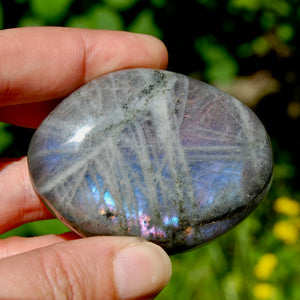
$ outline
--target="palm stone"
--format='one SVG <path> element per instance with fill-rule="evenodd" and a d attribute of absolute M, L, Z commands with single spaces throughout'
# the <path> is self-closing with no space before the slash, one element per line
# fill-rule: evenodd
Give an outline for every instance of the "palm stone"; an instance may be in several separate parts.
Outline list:
<path fill-rule="evenodd" d="M 29 170 L 34 188 L 50 210 L 64 223 L 82 236 L 107 235 L 130 236 L 140 236 L 161 246 L 169 253 L 179 252 L 207 242 L 228 231 L 252 212 L 266 195 L 271 182 L 273 165 L 271 145 L 264 127 L 253 112 L 237 100 L 212 86 L 183 75 L 161 70 L 143 69 L 129 69 L 111 73 L 91 81 L 71 94 L 54 109 L 36 131 L 29 146 L 28 157 Z"/>

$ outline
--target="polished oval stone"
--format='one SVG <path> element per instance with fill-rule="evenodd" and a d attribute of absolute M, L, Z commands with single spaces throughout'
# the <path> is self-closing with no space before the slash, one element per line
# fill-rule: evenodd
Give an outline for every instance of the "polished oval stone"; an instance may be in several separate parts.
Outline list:
<path fill-rule="evenodd" d="M 270 185 L 272 174 L 272 150 L 264 127 L 252 111 L 234 98 L 207 84 L 172 72 L 147 69 L 130 69 L 111 73 L 93 80 L 70 95 L 45 119 L 32 138 L 28 154 L 29 169 L 34 187 L 51 211 L 70 228 L 83 236 L 102 235 L 117 235 L 140 236 L 160 245 L 169 253 L 176 253 L 204 243 L 228 231 L 253 211 L 265 195 Z"/>

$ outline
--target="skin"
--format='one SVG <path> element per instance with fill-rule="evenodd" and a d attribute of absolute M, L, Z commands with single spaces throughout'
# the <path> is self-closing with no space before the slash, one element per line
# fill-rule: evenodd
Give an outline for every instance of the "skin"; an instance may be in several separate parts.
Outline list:
<path fill-rule="evenodd" d="M 168 256 L 160 247 L 138 238 L 120 237 L 95 237 L 82 239 L 72 232 L 61 235 L 51 235 L 28 238 L 14 237 L 0 240 L 0 298 L 11 299 L 153 299 L 169 281 L 171 274 L 171 266 Z M 67 95 L 85 83 L 99 76 L 112 71 L 127 68 L 141 67 L 162 69 L 166 67 L 168 55 L 165 46 L 158 40 L 152 37 L 124 32 L 45 27 L 43 28 L 24 28 L 4 30 L 0 31 L 0 121 L 27 127 L 36 128 L 50 111 Z M 0 159 L 0 234 L 28 222 L 51 218 L 52 216 L 34 192 L 29 177 L 26 158 Z"/>

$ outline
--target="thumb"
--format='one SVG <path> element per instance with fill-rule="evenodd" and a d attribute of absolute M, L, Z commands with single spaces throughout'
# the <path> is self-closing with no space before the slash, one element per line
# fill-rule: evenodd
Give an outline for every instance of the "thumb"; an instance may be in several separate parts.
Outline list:
<path fill-rule="evenodd" d="M 93 237 L 71 241 L 58 243 L 0 260 L 0 298 L 53 299 L 136 299 L 153 299 L 168 282 L 171 274 L 171 268 L 170 261 L 166 253 L 158 246 L 138 238 L 120 237 Z"/>

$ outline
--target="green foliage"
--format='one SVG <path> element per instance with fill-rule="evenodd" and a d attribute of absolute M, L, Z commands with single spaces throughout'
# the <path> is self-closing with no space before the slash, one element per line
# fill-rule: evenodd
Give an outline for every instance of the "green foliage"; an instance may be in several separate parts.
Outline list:
<path fill-rule="evenodd" d="M 67 227 L 58 220 L 56 219 L 53 219 L 49 220 L 37 221 L 35 222 L 27 223 L 17 228 L 5 233 L 0 235 L 0 240 L 1 238 L 3 239 L 12 236 L 25 236 L 23 237 L 39 236 L 51 233 L 60 234 L 70 231 Z"/>
<path fill-rule="evenodd" d="M 237 75 L 238 71 L 238 66 L 235 60 L 222 45 L 217 44 L 214 37 L 209 36 L 207 37 L 203 37 L 196 39 L 195 44 L 196 49 L 199 54 L 207 64 L 206 76 L 209 80 L 213 82 L 224 81 L 232 80 Z"/>
<path fill-rule="evenodd" d="M 40 18 L 35 16 L 25 16 L 21 18 L 18 24 L 18 27 L 29 27 L 38 26 L 42 26 L 46 25 L 46 24 L 43 19 Z"/>
<path fill-rule="evenodd" d="M 107 6 L 95 5 L 85 14 L 76 16 L 73 16 L 68 20 L 66 25 L 70 27 L 77 27 L 84 28 L 99 29 L 116 30 L 120 30 L 124 29 L 123 21 L 119 13 L 115 10 Z"/>
<path fill-rule="evenodd" d="M 208 8 L 211 9 L 215 7 L 216 7 L 217 3 L 217 1 L 215 0 L 198 0 L 196 1 Z"/>
<path fill-rule="evenodd" d="M 237 11 L 241 10 L 246 11 L 251 11 L 256 13 L 262 11 L 260 10 L 267 11 L 272 11 L 277 14 L 281 16 L 287 16 L 291 13 L 292 7 L 290 3 L 288 3 L 292 1 L 279 0 L 273 1 L 275 0 L 230 0 L 228 4 L 228 7 L 232 9 Z"/>
<path fill-rule="evenodd" d="M 28 1 L 29 0 L 13 0 L 17 3 L 22 4 Z"/>
<path fill-rule="evenodd" d="M 127 10 L 131 8 L 138 0 L 104 0 L 105 3 L 109 6 L 116 9 L 121 10 Z"/>
<path fill-rule="evenodd" d="M 292 25 L 287 23 L 283 23 L 285 24 L 280 24 L 276 30 L 276 33 L 279 39 L 283 42 L 287 42 L 291 41 L 295 34 L 295 31 Z"/>
<path fill-rule="evenodd" d="M 13 135 L 6 131 L 6 129 L 8 126 L 7 124 L 0 122 L 0 153 L 1 153 L 12 143 L 13 139 Z"/>
<path fill-rule="evenodd" d="M 274 28 L 275 24 L 276 24 L 277 18 L 276 14 L 273 13 L 275 12 L 265 11 L 261 14 L 260 23 L 262 27 L 264 30 L 268 30 L 272 28 Z"/>
<path fill-rule="evenodd" d="M 169 284 L 157 298 L 163 300 L 176 299 L 235 300 L 272 299 L 276 300 L 297 299 L 300 297 L 299 283 L 300 277 L 300 269 L 299 264 L 295 263 L 300 255 L 300 244 L 297 242 L 287 245 L 278 240 L 279 239 L 266 228 L 262 227 L 259 215 L 259 210 L 253 214 L 244 221 L 233 230 L 210 244 L 195 250 L 181 254 L 172 257 L 173 275 Z M 270 268 L 266 260 L 259 270 L 257 267 L 258 263 L 263 256 L 270 253 L 275 260 L 275 265 L 266 274 L 266 269 Z M 264 291 L 258 288 L 267 285 L 273 293 L 273 295 L 263 295 Z M 283 217 L 282 213 L 273 212 L 277 221 Z M 298 223 L 298 231 L 300 227 Z M 263 273 L 265 277 L 261 277 Z"/>
<path fill-rule="evenodd" d="M 33 14 L 34 15 L 44 20 L 48 23 L 53 23 L 61 21 L 66 15 L 71 4 L 72 4 L 73 0 L 53 0 L 49 1 L 41 0 L 29 0 L 30 7 Z"/>
<path fill-rule="evenodd" d="M 230 6 L 235 8 L 236 9 L 241 9 L 251 11 L 256 11 L 261 8 L 262 2 L 264 1 L 258 0 L 232 0 L 228 2 Z"/>
<path fill-rule="evenodd" d="M 275 0 L 265 0 L 265 4 L 264 7 L 265 9 L 269 9 L 277 14 L 282 17 L 288 17 L 291 13 L 293 9 L 293 6 L 291 5 L 291 1 L 281 0 L 273 1 Z"/>
<path fill-rule="evenodd" d="M 160 8 L 164 7 L 166 4 L 167 0 L 150 0 L 151 4 L 155 7 Z"/>
<path fill-rule="evenodd" d="M 162 38 L 162 32 L 156 24 L 154 20 L 154 15 L 152 10 L 148 9 L 141 11 L 140 13 L 135 19 L 129 27 L 129 31 L 137 33 L 142 33 L 151 35 L 155 36 L 159 38 Z"/>
<path fill-rule="evenodd" d="M 262 36 L 260 36 L 252 41 L 251 46 L 253 53 L 259 56 L 263 56 L 267 54 L 270 50 L 270 46 L 268 41 L 266 37 Z"/>

